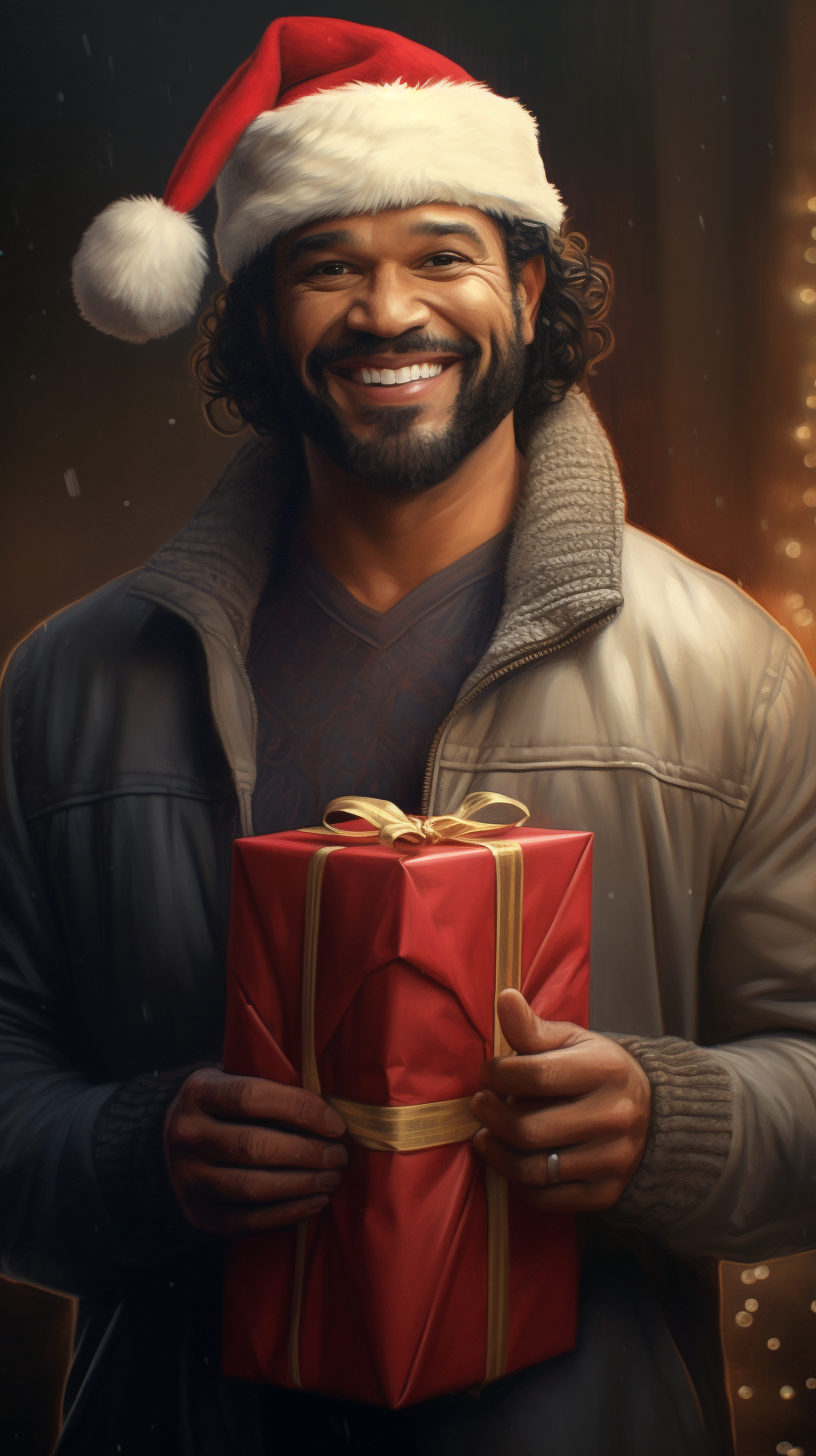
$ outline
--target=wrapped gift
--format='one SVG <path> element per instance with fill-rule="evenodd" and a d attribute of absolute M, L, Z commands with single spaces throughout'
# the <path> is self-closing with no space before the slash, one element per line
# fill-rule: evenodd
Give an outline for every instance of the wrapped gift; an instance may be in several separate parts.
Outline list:
<path fill-rule="evenodd" d="M 508 1053 L 494 1009 L 498 991 L 516 985 L 540 1016 L 587 1025 L 592 835 L 500 827 L 475 821 L 488 803 L 514 800 L 473 794 L 453 816 L 412 820 L 382 800 L 336 800 L 332 806 L 364 817 L 374 829 L 345 825 L 238 840 L 234 848 L 224 1069 L 311 1088 L 332 1103 L 346 1123 L 349 1164 L 323 1212 L 296 1227 L 236 1240 L 228 1251 L 222 1357 L 226 1375 L 397 1407 L 489 1380 L 572 1348 L 576 1332 L 577 1260 L 572 1217 L 531 1208 L 475 1153 L 469 1100 L 480 1085 L 477 1069 L 490 1056 Z"/>

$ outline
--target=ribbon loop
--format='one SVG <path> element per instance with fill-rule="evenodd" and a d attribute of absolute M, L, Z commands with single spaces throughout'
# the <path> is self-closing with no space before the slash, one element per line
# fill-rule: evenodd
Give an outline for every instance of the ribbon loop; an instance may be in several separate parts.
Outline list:
<path fill-rule="evenodd" d="M 326 807 L 322 829 L 343 839 L 375 840 L 387 847 L 392 847 L 400 840 L 414 845 L 460 841 L 499 833 L 506 828 L 519 827 L 529 818 L 529 809 L 519 801 L 498 793 L 483 791 L 469 794 L 452 814 L 423 817 L 406 814 L 391 801 L 361 796 L 344 796 L 333 799 Z M 520 811 L 520 816 L 501 825 L 476 818 L 484 809 L 495 805 L 509 806 Z M 344 813 L 373 826 L 366 830 L 352 830 L 331 822 L 329 815 Z"/>

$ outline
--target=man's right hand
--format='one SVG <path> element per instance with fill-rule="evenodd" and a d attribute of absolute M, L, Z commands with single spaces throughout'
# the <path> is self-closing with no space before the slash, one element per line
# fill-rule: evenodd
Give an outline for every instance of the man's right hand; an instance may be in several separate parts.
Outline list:
<path fill-rule="evenodd" d="M 190 1074 L 167 1111 L 164 1128 L 164 1150 L 171 1183 L 184 1215 L 194 1227 L 210 1232 L 231 1235 L 260 1232 L 300 1222 L 320 1211 L 328 1203 L 328 1196 L 338 1185 L 348 1156 L 345 1146 L 336 1140 L 346 1131 L 340 1116 L 318 1096 L 302 1089 L 255 1077 L 229 1075 L 215 1068 L 203 1068 Z"/>

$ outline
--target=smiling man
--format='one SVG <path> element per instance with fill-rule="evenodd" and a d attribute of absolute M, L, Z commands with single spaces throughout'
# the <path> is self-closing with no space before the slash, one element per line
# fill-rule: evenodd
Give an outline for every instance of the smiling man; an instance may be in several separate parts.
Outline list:
<path fill-rule="evenodd" d="M 417 1456 L 530 1456 L 573 1449 L 589 1456 L 691 1456 L 727 1450 L 730 1439 L 708 1276 L 717 1258 L 756 1260 L 816 1242 L 816 927 L 813 890 L 816 765 L 813 679 L 795 643 L 737 588 L 627 525 L 614 456 L 580 383 L 608 344 L 609 272 L 563 231 L 563 203 L 543 172 L 533 118 L 441 57 L 389 33 L 337 21 L 278 20 L 202 119 L 161 201 L 142 197 L 114 204 L 92 224 L 75 261 L 75 290 L 84 316 L 103 330 L 138 342 L 170 332 L 192 316 L 206 267 L 204 243 L 187 213 L 217 184 L 216 243 L 226 284 L 204 317 L 196 368 L 213 418 L 223 409 L 254 432 L 188 526 L 138 571 L 62 613 L 20 647 L 6 672 L 0 1006 L 0 1237 L 8 1273 L 81 1297 L 62 1453 L 410 1453 Z M 535 824 L 595 832 L 591 1030 L 539 1021 L 515 991 L 500 998 L 501 1027 L 518 1056 L 489 1062 L 474 1102 L 477 1149 L 545 1219 L 554 1208 L 580 1215 L 584 1273 L 575 1351 L 486 1386 L 394 1413 L 222 1378 L 219 1372 L 221 1266 L 225 1237 L 297 1223 L 321 1210 L 344 1175 L 343 1122 L 317 1095 L 220 1070 L 230 855 L 233 837 L 313 824 L 330 798 L 350 792 L 394 800 L 406 811 L 444 813 L 481 788 L 524 800 Z"/>

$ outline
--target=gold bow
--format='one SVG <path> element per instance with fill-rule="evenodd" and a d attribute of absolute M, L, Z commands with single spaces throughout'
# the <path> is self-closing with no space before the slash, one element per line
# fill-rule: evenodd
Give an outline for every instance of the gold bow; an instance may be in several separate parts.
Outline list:
<path fill-rule="evenodd" d="M 529 817 L 529 809 L 520 802 L 501 794 L 483 791 L 469 794 L 452 814 L 431 816 L 427 818 L 406 814 L 391 801 L 359 796 L 336 797 L 326 807 L 322 827 L 304 831 L 310 833 L 332 833 L 350 839 L 376 840 L 385 847 L 392 847 L 399 839 L 415 845 L 460 841 L 496 834 L 509 827 L 520 827 Z M 508 805 L 521 811 L 521 815 L 505 824 L 499 824 L 482 821 L 474 817 L 484 809 L 494 805 Z M 369 830 L 353 830 L 329 822 L 329 815 L 344 813 L 366 822 L 372 826 Z"/>

